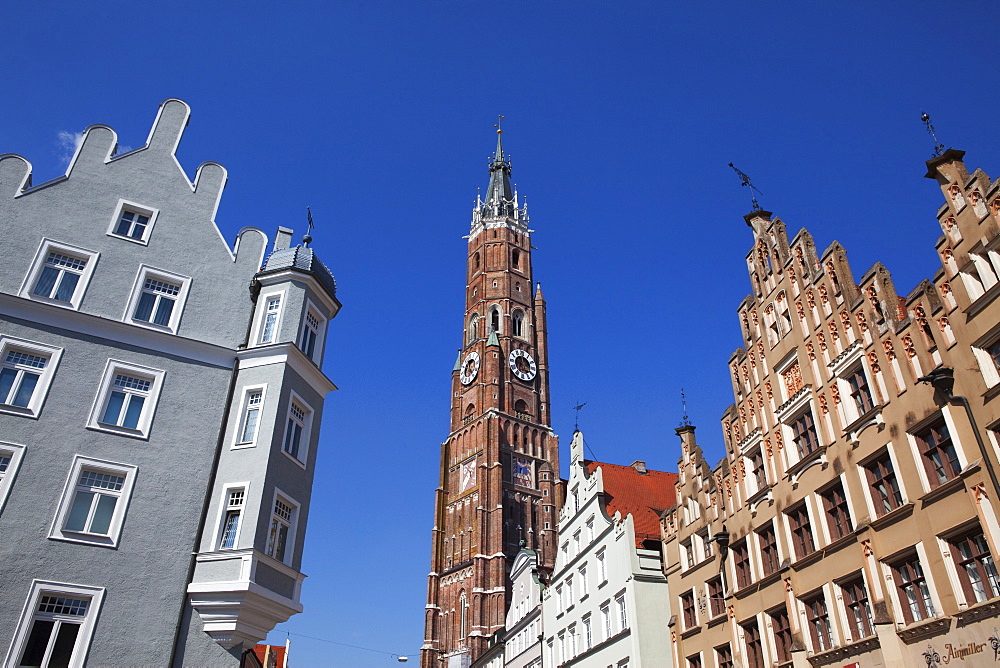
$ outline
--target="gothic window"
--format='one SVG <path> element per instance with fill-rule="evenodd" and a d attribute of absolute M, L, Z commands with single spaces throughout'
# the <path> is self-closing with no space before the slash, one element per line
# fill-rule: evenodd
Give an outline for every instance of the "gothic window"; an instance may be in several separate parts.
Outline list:
<path fill-rule="evenodd" d="M 479 317 L 478 313 L 474 313 L 470 318 L 468 326 L 468 342 L 471 343 L 479 338 L 478 331 L 478 327 Z"/>
<path fill-rule="evenodd" d="M 467 610 L 468 606 L 465 592 L 463 591 L 460 596 L 459 603 L 459 614 L 460 618 L 459 631 L 459 638 L 464 639 L 467 635 Z"/>
<path fill-rule="evenodd" d="M 512 328 L 512 334 L 519 337 L 523 336 L 523 330 L 524 312 L 520 310 L 515 310 L 512 314 L 511 322 Z"/>
<path fill-rule="evenodd" d="M 501 316 L 500 311 L 498 307 L 495 306 L 490 308 L 490 333 L 500 333 L 500 322 Z"/>
<path fill-rule="evenodd" d="M 512 267 L 516 269 L 519 268 L 519 264 L 520 252 L 517 248 L 512 251 L 512 260 L 511 258 Z"/>

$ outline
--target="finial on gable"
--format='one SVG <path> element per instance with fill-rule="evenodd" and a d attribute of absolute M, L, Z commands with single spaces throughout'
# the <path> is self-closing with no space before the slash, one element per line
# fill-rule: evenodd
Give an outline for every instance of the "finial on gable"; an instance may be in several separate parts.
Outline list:
<path fill-rule="evenodd" d="M 930 117 L 928 113 L 921 111 L 921 119 L 925 125 L 927 131 L 933 139 L 934 143 L 932 158 L 935 158 L 941 156 L 945 149 L 944 145 L 940 142 L 936 136 L 936 133 Z"/>
<path fill-rule="evenodd" d="M 728 164 L 736 173 L 741 180 L 741 186 L 747 186 L 751 189 L 752 211 L 757 212 L 762 211 L 754 193 L 762 195 L 762 194 L 752 183 L 749 176 L 734 166 L 732 162 Z"/>

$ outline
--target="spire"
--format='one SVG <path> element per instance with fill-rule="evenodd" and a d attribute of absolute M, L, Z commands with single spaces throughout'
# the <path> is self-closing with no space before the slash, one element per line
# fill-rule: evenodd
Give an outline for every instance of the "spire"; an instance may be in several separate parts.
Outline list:
<path fill-rule="evenodd" d="M 513 192 L 510 181 L 511 171 L 511 164 L 504 153 L 502 145 L 502 132 L 501 123 L 504 117 L 500 115 L 496 125 L 497 143 L 494 155 L 490 160 L 490 178 L 485 203 L 486 207 L 497 207 L 494 215 L 503 214 L 512 215 Z"/>

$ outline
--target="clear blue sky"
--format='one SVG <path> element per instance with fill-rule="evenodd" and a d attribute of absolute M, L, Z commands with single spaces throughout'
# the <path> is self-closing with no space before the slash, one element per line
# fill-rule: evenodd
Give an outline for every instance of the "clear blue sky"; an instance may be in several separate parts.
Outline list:
<path fill-rule="evenodd" d="M 808 226 L 821 250 L 836 238 L 847 248 L 856 278 L 877 260 L 889 266 L 903 295 L 934 271 L 940 191 L 923 174 L 933 146 L 918 117 L 922 108 L 931 113 L 943 143 L 968 151 L 967 163 L 1000 177 L 1000 135 L 996 132 L 999 4 L 985 1 L 952 6 L 938 2 L 415 2 L 261 3 L 55 3 L 10 1 L 4 4 L 0 67 L 4 75 L 0 151 L 24 154 L 35 166 L 35 184 L 62 174 L 66 152 L 60 138 L 98 122 L 115 127 L 122 146 L 142 145 L 161 99 L 179 96 L 194 110 L 178 157 L 190 175 L 203 160 L 219 161 L 230 173 L 217 221 L 229 240 L 244 225 L 302 228 L 309 205 L 317 221 L 314 246 L 336 275 L 344 308 L 331 327 L 326 372 L 341 387 L 327 401 L 304 564 L 306 610 L 270 636 L 280 643 L 286 631 L 417 658 L 422 632 L 433 498 L 441 442 L 447 435 L 450 374 L 461 341 L 465 244 L 476 187 L 485 187 L 496 114 L 505 114 L 505 146 L 513 157 L 513 177 L 531 203 L 535 273 L 548 299 L 554 427 L 568 448 L 575 402 L 587 401 L 580 424 L 597 459 L 624 464 L 643 458 L 652 469 L 676 469 L 681 386 L 700 441 L 714 464 L 722 455 L 719 415 L 733 401 L 725 361 L 740 342 L 735 308 L 750 289 L 743 261 L 752 239 L 743 219 L 751 200 L 726 163 L 748 172 L 763 194 L 761 204 L 787 221 L 791 233 Z M 391 656 L 292 636 L 293 665 L 370 667 L 396 664 Z"/>

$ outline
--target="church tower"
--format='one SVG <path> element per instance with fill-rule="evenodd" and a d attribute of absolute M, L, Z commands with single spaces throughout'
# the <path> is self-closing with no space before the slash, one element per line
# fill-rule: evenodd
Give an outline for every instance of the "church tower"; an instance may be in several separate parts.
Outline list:
<path fill-rule="evenodd" d="M 545 304 L 540 287 L 534 288 L 531 259 L 532 244 L 526 204 L 520 204 L 511 184 L 511 165 L 502 148 L 502 132 L 498 123 L 496 152 L 490 162 L 490 178 L 485 199 L 477 198 L 468 239 L 467 277 L 463 340 L 452 374 L 450 433 L 441 446 L 440 482 L 436 494 L 424 643 L 421 653 L 421 668 L 464 668 L 485 650 L 489 636 L 504 625 L 510 594 L 509 570 L 522 544 L 538 553 L 540 568 L 551 569 L 555 559 L 559 486 L 558 439 L 551 429 Z"/>

